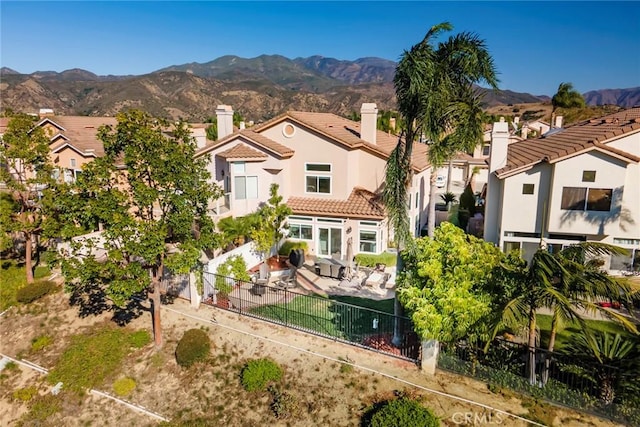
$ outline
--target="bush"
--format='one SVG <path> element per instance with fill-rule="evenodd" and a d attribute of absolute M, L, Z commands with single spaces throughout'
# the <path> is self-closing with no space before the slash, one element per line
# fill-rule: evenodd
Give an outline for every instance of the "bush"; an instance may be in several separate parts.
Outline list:
<path fill-rule="evenodd" d="M 30 386 L 28 387 L 15 390 L 12 394 L 13 399 L 18 401 L 27 402 L 34 398 L 38 393 L 36 386 Z"/>
<path fill-rule="evenodd" d="M 136 383 L 134 379 L 128 377 L 124 377 L 115 381 L 113 385 L 113 390 L 116 395 L 121 397 L 125 397 L 131 394 L 136 387 Z"/>
<path fill-rule="evenodd" d="M 294 416 L 298 410 L 298 401 L 295 396 L 288 392 L 283 392 L 274 386 L 270 386 L 269 390 L 272 395 L 271 409 L 277 419 L 285 419 Z"/>
<path fill-rule="evenodd" d="M 379 263 L 385 264 L 387 266 L 396 266 L 396 253 L 384 252 L 378 255 L 374 254 L 357 254 L 355 257 L 357 263 L 362 266 L 371 267 L 375 267 Z"/>
<path fill-rule="evenodd" d="M 306 253 L 308 253 L 308 245 L 306 241 L 286 240 L 280 248 L 278 252 L 278 255 L 289 256 L 291 251 L 297 249 L 302 249 Z"/>
<path fill-rule="evenodd" d="M 199 361 L 205 360 L 209 356 L 211 344 L 209 337 L 206 332 L 200 329 L 191 329 L 186 331 L 178 343 L 175 354 L 177 362 L 182 367 L 187 368 Z"/>
<path fill-rule="evenodd" d="M 404 398 L 384 402 L 376 408 L 368 421 L 363 424 L 369 427 L 433 427 L 441 426 L 438 418 L 427 408 L 413 400 Z"/>
<path fill-rule="evenodd" d="M 223 295 L 228 295 L 233 289 L 233 285 L 227 278 L 232 277 L 233 279 L 247 282 L 250 281 L 250 277 L 247 271 L 247 266 L 243 256 L 237 255 L 227 259 L 225 262 L 219 265 L 216 271 L 217 276 L 215 282 L 216 289 Z"/>
<path fill-rule="evenodd" d="M 55 283 L 46 280 L 44 281 L 38 281 L 27 285 L 19 289 L 18 289 L 16 298 L 18 302 L 25 304 L 30 303 L 52 292 L 56 287 Z"/>
<path fill-rule="evenodd" d="M 53 341 L 51 337 L 46 335 L 42 335 L 38 337 L 33 339 L 31 345 L 31 351 L 36 352 L 50 345 Z"/>
<path fill-rule="evenodd" d="M 280 381 L 283 375 L 282 368 L 274 361 L 270 359 L 264 358 L 249 361 L 242 370 L 241 375 L 242 386 L 248 391 L 253 392 L 251 391 L 265 390 L 270 383 Z"/>
<path fill-rule="evenodd" d="M 141 348 L 145 346 L 151 342 L 151 337 L 148 331 L 144 330 L 139 330 L 134 332 L 129 335 L 129 341 L 131 346 L 135 348 Z"/>

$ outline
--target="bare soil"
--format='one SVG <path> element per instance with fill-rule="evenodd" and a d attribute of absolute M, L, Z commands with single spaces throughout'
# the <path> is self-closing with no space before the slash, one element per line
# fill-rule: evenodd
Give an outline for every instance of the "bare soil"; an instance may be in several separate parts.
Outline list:
<path fill-rule="evenodd" d="M 418 398 L 440 417 L 444 426 L 464 425 L 465 414 L 470 414 L 477 424 L 499 424 L 509 426 L 521 426 L 529 423 L 482 407 L 433 392 L 438 391 L 480 403 L 548 425 L 563 426 L 614 426 L 611 422 L 553 406 L 539 403 L 503 390 L 491 392 L 484 383 L 442 372 L 428 378 L 414 364 L 373 352 L 254 320 L 211 307 L 191 308 L 188 302 L 178 301 L 162 307 L 164 346 L 157 352 L 151 344 L 131 354 L 115 375 L 97 389 L 111 393 L 114 381 L 126 375 L 136 380 L 136 388 L 127 400 L 174 421 L 185 421 L 185 425 L 193 425 L 195 419 L 205 420 L 201 425 L 222 426 L 357 426 L 365 410 L 373 403 L 400 393 L 407 393 Z M 49 369 L 53 368 L 72 336 L 112 321 L 110 313 L 80 318 L 76 307 L 70 307 L 66 295 L 59 292 L 31 305 L 11 309 L 0 318 L 0 352 L 11 357 L 23 358 Z M 159 421 L 116 402 L 90 394 L 79 396 L 64 391 L 58 395 L 62 409 L 38 425 L 51 426 L 134 426 L 157 425 Z M 285 376 L 280 388 L 293 396 L 295 410 L 287 419 L 276 419 L 270 407 L 270 393 L 248 393 L 241 387 L 239 377 L 241 368 L 248 359 L 270 357 L 285 367 Z M 30 408 L 12 397 L 14 391 L 34 384 L 42 395 L 49 394 L 51 387 L 43 375 L 24 367 L 0 372 L 0 426 L 14 426 Z M 178 341 L 186 329 L 201 328 L 208 332 L 214 345 L 210 359 L 186 370 L 176 364 L 174 353 Z M 128 323 L 127 328 L 151 330 L 150 314 L 146 313 Z M 53 338 L 52 344 L 37 352 L 31 350 L 31 340 L 44 334 Z M 346 365 L 340 360 L 352 362 L 356 367 Z"/>

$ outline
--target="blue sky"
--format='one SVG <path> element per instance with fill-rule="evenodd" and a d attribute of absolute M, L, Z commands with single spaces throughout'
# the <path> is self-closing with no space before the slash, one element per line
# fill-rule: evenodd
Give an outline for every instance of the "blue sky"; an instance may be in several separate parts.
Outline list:
<path fill-rule="evenodd" d="M 520 92 L 553 95 L 560 82 L 572 82 L 578 91 L 640 86 L 640 2 L 561 2 L 549 1 L 527 2 L 381 2 L 211 2 L 153 1 L 131 2 L 38 2 L 1 0 L 0 5 L 0 64 L 23 73 L 46 70 L 61 71 L 72 68 L 82 68 L 101 75 L 144 74 L 171 65 L 193 62 L 206 62 L 227 54 L 250 58 L 263 54 L 278 54 L 291 58 L 318 55 L 350 60 L 370 56 L 397 60 L 403 51 L 422 39 L 429 27 L 443 21 L 452 22 L 455 32 L 470 31 L 485 39 L 500 74 L 501 88 Z"/>

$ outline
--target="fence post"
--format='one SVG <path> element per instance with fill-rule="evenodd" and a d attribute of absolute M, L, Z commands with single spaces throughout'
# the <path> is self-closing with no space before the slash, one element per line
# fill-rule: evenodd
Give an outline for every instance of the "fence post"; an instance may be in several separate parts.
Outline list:
<path fill-rule="evenodd" d="M 199 308 L 201 301 L 201 296 L 198 291 L 197 285 L 197 281 L 195 273 L 189 273 L 189 281 L 190 299 L 191 307 L 197 309 Z"/>
<path fill-rule="evenodd" d="M 437 366 L 437 362 L 439 353 L 439 342 L 436 340 L 431 339 L 427 340 L 422 340 L 422 350 L 421 367 L 422 371 L 429 375 L 435 375 L 436 370 Z"/>

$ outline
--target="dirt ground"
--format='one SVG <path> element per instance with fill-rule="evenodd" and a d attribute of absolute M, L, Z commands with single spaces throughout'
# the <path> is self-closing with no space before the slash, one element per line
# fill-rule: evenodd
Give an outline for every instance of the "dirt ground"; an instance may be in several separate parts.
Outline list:
<path fill-rule="evenodd" d="M 524 399 L 505 391 L 491 392 L 485 383 L 442 372 L 433 377 L 426 377 L 416 365 L 373 352 L 269 324 L 210 307 L 191 308 L 188 302 L 179 300 L 162 308 L 162 319 L 165 344 L 159 352 L 151 344 L 131 354 L 116 375 L 97 389 L 111 393 L 114 381 L 126 375 L 136 381 L 136 389 L 127 400 L 173 421 L 180 420 L 192 426 L 195 419 L 207 421 L 197 425 L 226 426 L 357 426 L 364 411 L 373 403 L 400 391 L 417 397 L 440 417 L 443 426 L 466 425 L 491 425 L 522 426 L 531 424 L 506 414 L 517 414 L 543 425 L 570 426 L 612 426 L 616 424 L 594 417 Z M 16 358 L 22 358 L 48 369 L 52 368 L 72 336 L 102 323 L 112 323 L 110 314 L 80 318 L 77 308 L 69 306 L 67 296 L 60 292 L 28 306 L 11 309 L 0 318 L 0 353 Z M 63 426 L 135 426 L 158 425 L 158 420 L 108 399 L 90 394 L 78 396 L 65 391 L 58 395 L 62 409 L 40 425 Z M 240 368 L 248 359 L 270 356 L 285 368 L 285 376 L 282 388 L 293 396 L 296 409 L 288 419 L 276 419 L 270 407 L 270 393 L 249 393 L 242 388 L 239 381 Z M 34 384 L 42 395 L 49 394 L 51 387 L 43 375 L 25 367 L 2 371 L 0 377 L 0 426 L 14 426 L 28 410 L 27 406 L 12 398 L 13 391 Z M 174 351 L 183 332 L 191 328 L 203 328 L 209 334 L 214 346 L 210 360 L 187 369 L 180 368 L 175 362 Z M 54 337 L 52 344 L 37 352 L 31 352 L 31 339 L 44 334 Z M 151 330 L 150 314 L 146 313 L 129 323 L 126 328 Z M 469 402 L 465 399 L 490 406 L 494 411 Z M 340 361 L 348 361 L 356 366 L 351 368 Z M 459 396 L 461 400 L 435 392 Z"/>

